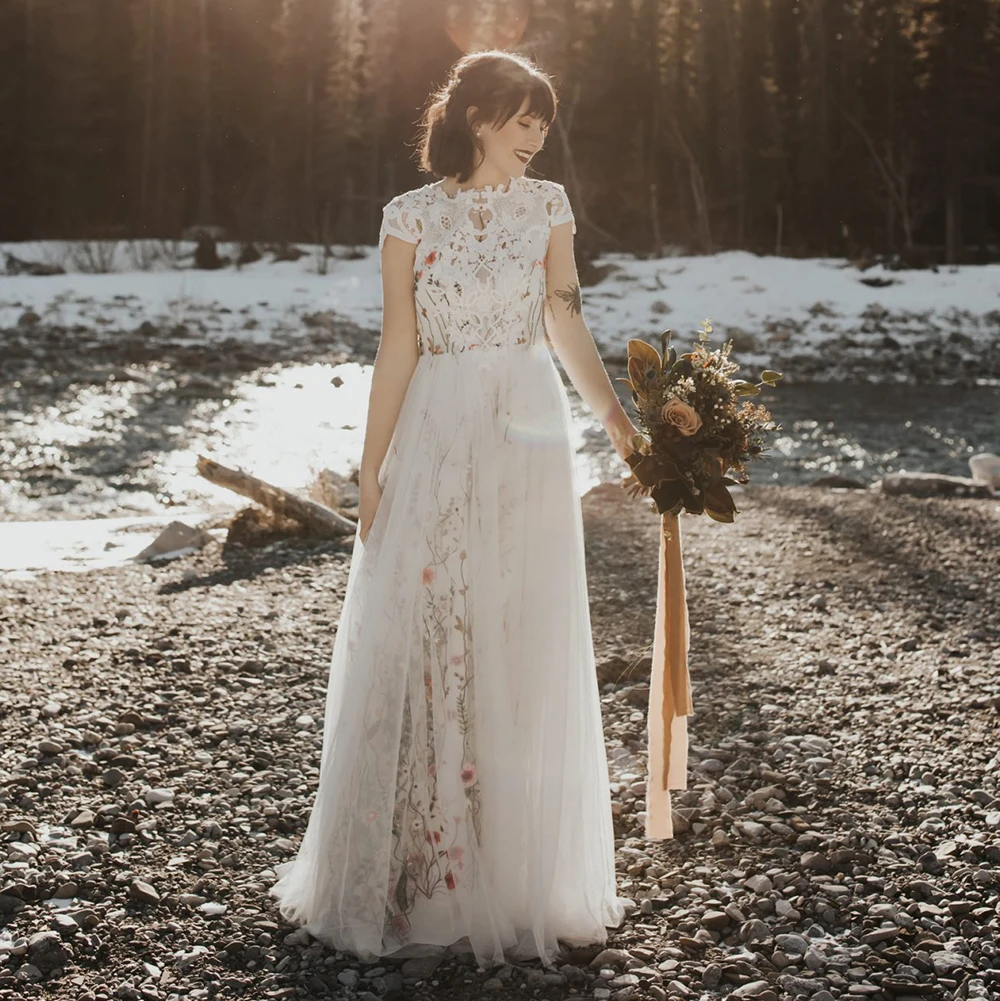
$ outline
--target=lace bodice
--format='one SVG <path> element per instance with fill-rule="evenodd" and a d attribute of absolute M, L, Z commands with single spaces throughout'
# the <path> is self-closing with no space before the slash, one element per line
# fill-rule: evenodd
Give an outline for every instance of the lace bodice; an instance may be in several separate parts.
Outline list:
<path fill-rule="evenodd" d="M 547 179 L 511 178 L 506 187 L 461 190 L 449 197 L 438 181 L 399 195 L 384 207 L 379 247 L 390 234 L 416 245 L 414 265 L 414 294 L 420 350 L 423 354 L 457 353 L 484 347 L 506 347 L 540 342 L 544 337 L 545 267 L 550 226 L 575 221 L 564 187 Z"/>

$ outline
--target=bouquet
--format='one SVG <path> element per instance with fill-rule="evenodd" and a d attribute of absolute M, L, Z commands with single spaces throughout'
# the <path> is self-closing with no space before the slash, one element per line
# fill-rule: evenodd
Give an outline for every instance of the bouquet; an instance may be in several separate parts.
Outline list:
<path fill-rule="evenodd" d="M 661 336 L 662 354 L 645 341 L 633 339 L 628 342 L 628 379 L 620 379 L 630 387 L 640 433 L 633 442 L 635 450 L 626 460 L 632 472 L 623 484 L 632 496 L 647 495 L 655 501 L 659 514 L 705 514 L 720 522 L 731 523 L 738 512 L 728 487 L 749 482 L 748 462 L 765 457 L 767 435 L 782 428 L 771 422 L 771 414 L 764 406 L 741 398 L 758 395 L 763 385 L 775 386 L 782 374 L 766 369 L 757 384 L 733 377 L 740 366 L 729 358 L 733 341 L 711 351 L 707 343 L 713 327 L 707 319 L 699 327 L 699 338 L 692 350 L 680 355 L 669 343 L 673 331 L 665 330 Z"/>
<path fill-rule="evenodd" d="M 749 482 L 748 462 L 764 457 L 768 432 L 780 430 L 766 408 L 742 397 L 759 395 L 763 384 L 774 386 L 782 375 L 766 369 L 757 384 L 733 377 L 740 367 L 729 358 L 732 342 L 712 351 L 707 344 L 712 325 L 707 320 L 700 326 L 698 344 L 681 356 L 669 343 L 671 330 L 661 336 L 662 354 L 643 340 L 628 341 L 628 378 L 639 429 L 627 460 L 632 473 L 622 484 L 632 496 L 650 495 L 661 516 L 658 589 L 647 723 L 649 746 L 645 828 L 647 838 L 673 838 L 670 790 L 687 788 L 687 718 L 693 711 L 687 662 L 689 626 L 678 517 L 681 510 L 731 524 L 737 512 L 728 487 Z"/>

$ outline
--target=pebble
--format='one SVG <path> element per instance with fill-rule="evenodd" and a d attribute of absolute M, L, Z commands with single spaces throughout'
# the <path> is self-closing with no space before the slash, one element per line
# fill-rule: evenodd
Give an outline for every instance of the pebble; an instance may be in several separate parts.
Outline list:
<path fill-rule="evenodd" d="M 762 992 L 770 990 L 770 985 L 768 981 L 764 980 L 754 980 L 741 985 L 730 992 L 729 997 L 738 998 L 759 998 Z"/>
<path fill-rule="evenodd" d="M 940 976 L 949 977 L 962 970 L 975 968 L 977 964 L 969 957 L 957 952 L 946 950 L 931 952 L 930 961 L 936 974 Z"/>
<path fill-rule="evenodd" d="M 729 915 L 723 911 L 708 910 L 701 916 L 701 924 L 706 928 L 713 930 L 724 930 L 729 924 L 731 919 Z"/>
<path fill-rule="evenodd" d="M 173 790 L 166 788 L 153 788 L 145 791 L 144 795 L 144 799 L 147 805 L 152 806 L 159 804 L 173 802 L 175 795 Z"/>
<path fill-rule="evenodd" d="M 720 645 L 720 658 L 693 663 L 690 787 L 672 792 L 677 839 L 644 839 L 646 677 L 600 685 L 611 784 L 618 888 L 628 916 L 603 947 L 572 950 L 553 971 L 528 963 L 481 971 L 458 956 L 361 963 L 284 920 L 267 894 L 275 865 L 292 857 L 305 829 L 316 784 L 324 691 L 316 635 L 331 635 L 350 562 L 344 545 L 309 543 L 308 560 L 290 544 L 233 552 L 224 564 L 209 549 L 161 567 L 133 566 L 87 576 L 45 574 L 34 580 L 0 580 L 0 613 L 12 664 L 38 664 L 38 682 L 0 665 L 0 741 L 15 752 L 10 781 L 0 789 L 0 857 L 6 864 L 0 896 L 0 996 L 25 994 L 50 974 L 44 956 L 62 963 L 51 1001 L 156 1001 L 235 995 L 289 998 L 340 992 L 362 1001 L 425 983 L 426 995 L 465 980 L 470 996 L 549 990 L 620 1001 L 726 995 L 739 999 L 905 997 L 905 986 L 982 998 L 999 958 L 990 927 L 999 906 L 1000 761 L 995 743 L 997 672 L 991 631 L 972 613 L 1000 596 L 994 577 L 970 553 L 1000 549 L 1000 531 L 975 501 L 907 501 L 905 521 L 875 497 L 759 485 L 745 493 L 745 516 L 724 531 L 692 517 L 685 553 L 692 607 L 703 621 L 730 621 L 734 606 L 766 613 L 739 617 L 739 649 L 753 652 L 752 672 Z M 640 651 L 607 587 L 614 578 L 644 616 L 654 607 L 656 525 L 609 500 L 606 535 L 590 531 L 595 639 L 615 679 Z M 928 564 L 949 568 L 933 596 L 913 575 Z M 16 613 L 24 607 L 60 610 L 21 631 Z M 600 490 L 583 500 L 588 519 L 603 517 Z M 808 612 L 812 595 L 826 596 L 822 615 Z M 274 610 L 290 607 L 302 614 L 296 625 Z"/>
<path fill-rule="evenodd" d="M 129 894 L 132 900 L 144 903 L 159 903 L 160 896 L 154 887 L 149 883 L 139 880 L 133 880 L 130 885 L 129 890 Z"/>
<path fill-rule="evenodd" d="M 809 943 L 806 938 L 801 935 L 793 933 L 788 933 L 784 934 L 778 934 L 775 938 L 775 946 L 786 954 L 796 956 L 803 956 L 809 948 Z"/>
<path fill-rule="evenodd" d="M 626 950 L 615 948 L 605 948 L 594 957 L 589 964 L 591 968 L 599 968 L 608 965 L 623 965 L 634 957 Z"/>

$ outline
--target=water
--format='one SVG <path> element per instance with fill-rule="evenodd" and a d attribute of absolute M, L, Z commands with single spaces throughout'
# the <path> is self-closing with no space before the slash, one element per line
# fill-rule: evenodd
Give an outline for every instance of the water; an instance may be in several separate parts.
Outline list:
<path fill-rule="evenodd" d="M 291 490 L 304 490 L 323 467 L 345 474 L 360 460 L 372 366 L 307 360 L 179 379 L 177 371 L 159 361 L 117 366 L 113 374 L 42 388 L 41 383 L 7 386 L 0 410 L 0 519 L 8 523 L 0 536 L 0 571 L 53 563 L 38 547 L 57 548 L 51 521 L 88 522 L 89 543 L 80 543 L 68 566 L 115 562 L 114 549 L 136 553 L 165 521 L 173 517 L 234 510 L 249 502 L 199 477 L 195 469 L 199 453 Z M 759 397 L 783 428 L 774 438 L 770 457 L 752 468 L 754 483 L 803 484 L 822 474 L 837 472 L 867 483 L 888 472 L 906 470 L 968 475 L 968 457 L 978 451 L 1000 451 L 1000 387 L 985 385 L 972 388 L 828 383 L 779 386 Z M 625 471 L 601 431 L 571 389 L 579 488 L 584 492 L 598 482 L 618 480 Z M 128 544 L 110 538 L 113 518 L 116 531 L 133 533 Z"/>
<path fill-rule="evenodd" d="M 969 476 L 968 458 L 977 452 L 1000 450 L 1000 387 L 985 385 L 975 387 L 886 385 L 826 383 L 789 385 L 763 392 L 757 400 L 767 406 L 784 429 L 775 436 L 771 456 L 753 471 L 757 482 L 804 484 L 820 475 L 838 472 L 869 484 L 889 472 L 920 471 Z"/>

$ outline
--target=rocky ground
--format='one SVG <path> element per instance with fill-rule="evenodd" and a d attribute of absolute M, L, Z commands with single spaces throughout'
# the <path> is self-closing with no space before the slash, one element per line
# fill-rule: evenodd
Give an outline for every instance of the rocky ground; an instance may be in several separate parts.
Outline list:
<path fill-rule="evenodd" d="M 456 959 L 360 964 L 315 942 L 280 919 L 268 892 L 275 863 L 292 857 L 303 831 L 316 780 L 328 659 L 350 558 L 350 544 L 284 540 L 260 549 L 215 546 L 173 562 L 0 582 L 0 998 L 110 999 L 261 998 L 513 999 L 814 998 L 1000 998 L 1000 624 L 996 570 L 1000 507 L 996 501 L 891 499 L 877 492 L 755 487 L 737 498 L 743 513 L 731 527 L 689 517 L 682 520 L 692 626 L 693 715 L 689 790 L 675 795 L 678 836 L 670 841 L 643 841 L 644 727 L 656 573 L 656 515 L 614 487 L 602 487 L 584 499 L 594 629 L 613 794 L 619 888 L 635 905 L 605 946 L 568 950 L 556 974 L 529 963 L 484 970 Z"/>

